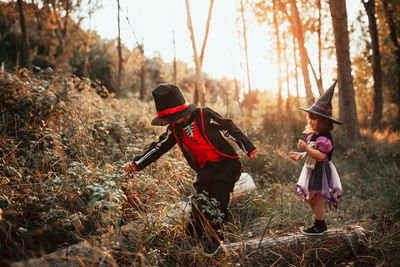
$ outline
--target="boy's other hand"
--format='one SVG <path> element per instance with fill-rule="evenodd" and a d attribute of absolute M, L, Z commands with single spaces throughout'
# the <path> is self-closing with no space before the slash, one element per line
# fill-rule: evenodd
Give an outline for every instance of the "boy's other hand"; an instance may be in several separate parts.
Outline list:
<path fill-rule="evenodd" d="M 135 167 L 131 161 L 129 163 L 128 161 L 124 167 L 125 172 L 129 173 L 127 174 L 132 174 L 136 171 Z"/>
<path fill-rule="evenodd" d="M 251 160 L 254 160 L 256 157 L 256 152 L 253 153 L 248 156 Z"/>
<path fill-rule="evenodd" d="M 291 159 L 297 161 L 302 157 L 302 153 L 294 152 L 289 152 L 290 156 Z"/>

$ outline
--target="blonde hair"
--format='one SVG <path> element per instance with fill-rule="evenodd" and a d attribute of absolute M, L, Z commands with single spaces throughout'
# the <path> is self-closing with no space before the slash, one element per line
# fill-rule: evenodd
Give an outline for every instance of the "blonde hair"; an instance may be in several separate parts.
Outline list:
<path fill-rule="evenodd" d="M 333 129 L 333 121 L 329 119 L 312 113 L 308 113 L 307 119 L 308 118 L 312 117 L 318 121 L 317 125 L 318 129 L 318 132 L 331 132 Z M 303 131 L 304 134 L 310 134 L 314 133 L 309 123 L 308 122 Z"/>

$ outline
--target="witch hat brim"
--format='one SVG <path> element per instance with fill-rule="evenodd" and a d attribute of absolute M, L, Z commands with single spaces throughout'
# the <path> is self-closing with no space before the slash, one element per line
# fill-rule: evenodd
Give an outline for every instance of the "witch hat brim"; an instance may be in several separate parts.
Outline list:
<path fill-rule="evenodd" d="M 336 120 L 332 117 L 332 106 L 331 102 L 333 97 L 335 87 L 337 83 L 337 79 L 330 87 L 330 88 L 326 90 L 310 108 L 306 109 L 301 108 L 301 110 L 332 120 L 335 123 L 340 124 L 342 123 Z"/>
<path fill-rule="evenodd" d="M 301 109 L 303 108 L 299 109 L 313 114 L 314 114 L 318 115 L 322 117 L 327 118 L 331 120 L 335 123 L 341 125 L 342 123 L 336 120 L 331 116 L 327 115 L 323 113 L 318 110 L 317 111 L 313 105 L 311 108 L 307 109 Z"/>

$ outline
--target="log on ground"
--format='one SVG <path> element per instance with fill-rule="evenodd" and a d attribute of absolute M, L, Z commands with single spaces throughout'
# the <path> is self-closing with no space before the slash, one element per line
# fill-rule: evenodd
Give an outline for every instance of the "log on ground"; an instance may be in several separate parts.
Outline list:
<path fill-rule="evenodd" d="M 300 264 L 298 265 L 311 264 L 333 264 L 348 260 L 352 260 L 356 259 L 359 252 L 362 248 L 362 243 L 366 241 L 365 230 L 359 226 L 351 226 L 338 229 L 331 229 L 321 236 L 306 236 L 300 233 L 296 234 L 278 237 L 264 237 L 260 244 L 260 239 L 253 239 L 225 245 L 225 249 L 219 251 L 218 255 L 224 256 L 228 253 L 232 257 L 237 258 L 232 262 L 242 262 L 246 267 L 249 263 L 253 266 L 259 266 L 275 264 L 279 266 L 283 265 Z"/>

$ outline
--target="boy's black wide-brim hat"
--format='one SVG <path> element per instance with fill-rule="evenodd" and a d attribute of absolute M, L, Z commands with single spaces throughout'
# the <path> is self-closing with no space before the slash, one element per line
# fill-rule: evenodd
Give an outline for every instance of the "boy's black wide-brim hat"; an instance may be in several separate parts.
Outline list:
<path fill-rule="evenodd" d="M 172 84 L 167 83 L 163 83 L 158 85 L 152 92 L 156 108 L 157 113 L 157 117 L 154 118 L 151 123 L 153 125 L 157 125 L 161 126 L 166 125 L 187 115 L 193 112 L 197 107 L 196 105 L 188 103 L 182 93 L 179 87 Z"/>
<path fill-rule="evenodd" d="M 300 109 L 307 112 L 315 114 L 325 118 L 327 118 L 333 121 L 335 123 L 340 124 L 342 123 L 336 120 L 332 117 L 332 105 L 331 103 L 337 81 L 337 79 L 331 86 L 330 88 L 326 90 L 310 108 L 306 109 Z"/>

